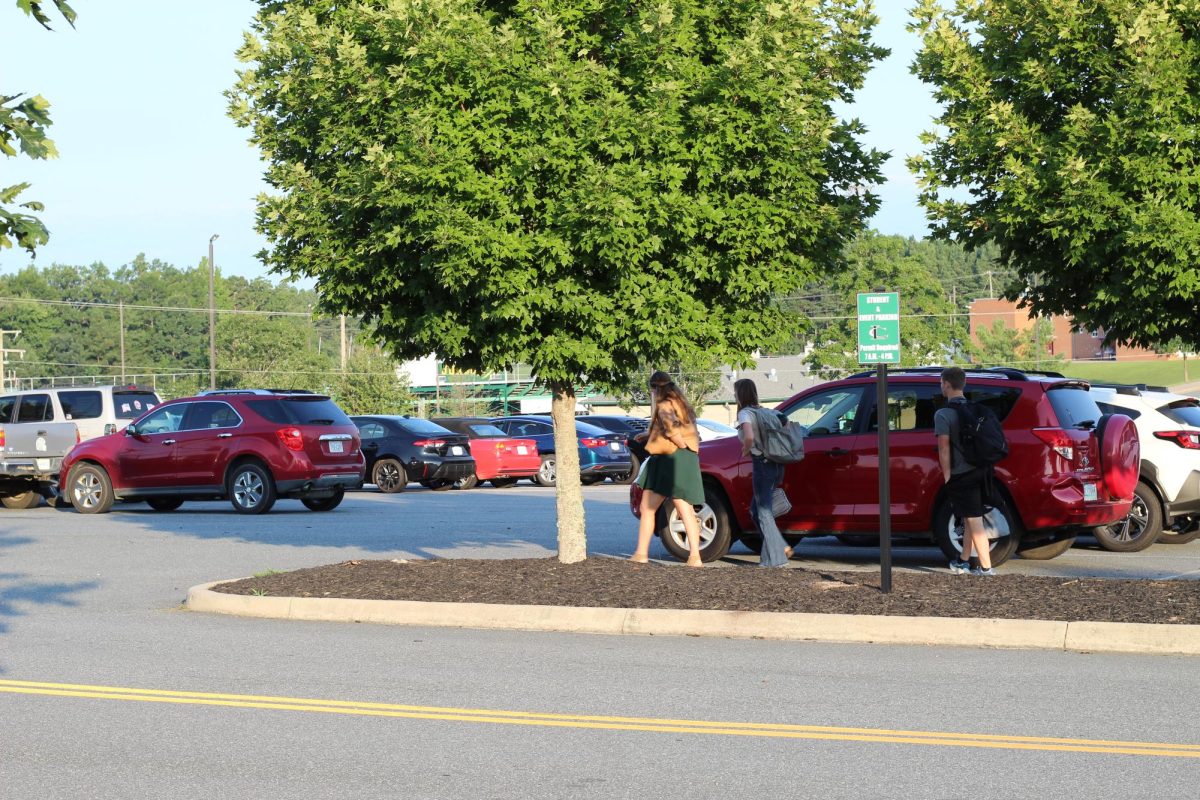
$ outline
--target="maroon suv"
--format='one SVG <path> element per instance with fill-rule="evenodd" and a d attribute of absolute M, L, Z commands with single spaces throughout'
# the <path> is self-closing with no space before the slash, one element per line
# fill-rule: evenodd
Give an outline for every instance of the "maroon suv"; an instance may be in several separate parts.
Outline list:
<path fill-rule="evenodd" d="M 121 431 L 76 445 L 63 461 L 60 477 L 63 498 L 82 513 L 104 513 L 117 501 L 144 501 L 157 511 L 176 510 L 186 500 L 229 499 L 237 513 L 265 514 L 279 498 L 299 498 L 310 510 L 327 511 L 339 506 L 346 490 L 362 486 L 365 467 L 357 428 L 329 397 L 307 393 L 266 390 L 220 390 L 164 403 L 138 418 Z"/>
<path fill-rule="evenodd" d="M 965 394 L 969 400 L 989 406 L 1003 423 L 1010 454 L 996 466 L 998 503 L 985 522 L 997 534 L 992 543 L 992 564 L 1002 563 L 1017 551 L 1026 558 L 1045 559 L 1066 552 L 1077 534 L 1127 516 L 1139 472 L 1140 449 L 1136 431 L 1128 416 L 1102 414 L 1084 382 L 1052 373 L 1026 373 L 1008 368 L 968 370 Z M 778 409 L 807 428 L 804 461 L 787 466 L 783 484 L 793 510 L 779 519 L 780 529 L 793 544 L 804 535 L 836 534 L 851 541 L 877 539 L 880 525 L 878 439 L 875 372 L 817 385 L 779 404 Z M 958 557 L 962 534 L 945 501 L 933 421 L 936 410 L 946 404 L 940 390 L 940 368 L 894 371 L 888 381 L 889 463 L 892 530 L 899 537 L 932 539 L 948 557 Z M 707 561 L 722 557 L 736 538 L 755 550 L 762 546 L 750 513 L 751 468 L 736 437 L 701 443 L 700 458 L 706 502 L 699 512 L 702 526 L 702 557 Z M 679 559 L 688 555 L 682 526 L 672 511 L 660 511 L 657 529 L 665 548 Z M 641 491 L 634 485 L 630 501 L 636 515 Z"/>

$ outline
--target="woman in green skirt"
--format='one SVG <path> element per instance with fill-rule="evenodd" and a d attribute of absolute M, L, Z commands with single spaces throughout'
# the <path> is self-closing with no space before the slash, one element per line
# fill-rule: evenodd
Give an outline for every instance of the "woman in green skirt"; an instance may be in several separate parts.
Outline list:
<path fill-rule="evenodd" d="M 696 429 L 694 412 L 682 393 L 667 373 L 658 371 L 651 376 L 649 385 L 653 408 L 651 424 L 645 435 L 647 451 L 652 454 L 638 483 L 643 489 L 640 505 L 640 518 L 637 546 L 630 560 L 641 563 L 648 561 L 648 548 L 654 533 L 656 512 L 665 500 L 670 498 L 685 528 L 689 550 L 687 566 L 702 567 L 700 552 L 700 527 L 693 506 L 705 503 L 699 463 L 699 437 Z"/>

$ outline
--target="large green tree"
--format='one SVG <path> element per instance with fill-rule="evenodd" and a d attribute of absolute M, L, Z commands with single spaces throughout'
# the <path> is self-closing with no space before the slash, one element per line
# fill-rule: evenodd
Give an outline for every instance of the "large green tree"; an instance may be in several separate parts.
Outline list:
<path fill-rule="evenodd" d="M 956 238 L 973 248 L 993 241 L 1000 249 L 1000 262 L 1017 273 L 1007 296 L 1027 302 L 1036 314 L 1070 313 L 1083 328 L 1104 328 L 1112 339 L 1150 345 L 1178 337 L 1195 347 L 1200 338 L 1200 0 L 956 0 L 948 10 L 934 0 L 920 0 L 911 26 L 923 39 L 913 70 L 933 88 L 943 107 L 936 130 L 925 135 L 926 151 L 909 162 L 922 183 L 921 199 L 939 236 Z"/>
<path fill-rule="evenodd" d="M 0 94 L 0 152 L 7 157 L 14 157 L 20 152 L 32 159 L 57 158 L 57 150 L 45 131 L 50 126 L 49 103 L 42 95 L 11 94 Z M 32 212 L 40 212 L 45 209 L 39 201 L 27 201 L 11 206 L 31 184 L 23 182 L 7 186 L 0 186 L 0 249 L 9 248 L 15 244 L 33 254 L 38 246 L 45 244 L 50 236 L 46 227 Z M 44 9 L 47 3 L 33 0 L 17 0 L 16 5 L 49 31 L 52 21 Z M 68 24 L 74 25 L 75 13 L 65 0 L 52 0 Z"/>
<path fill-rule="evenodd" d="M 868 189 L 878 181 L 883 156 L 860 145 L 858 122 L 838 120 L 832 106 L 851 100 L 874 59 L 885 53 L 869 41 L 874 20 L 870 0 L 661 0 L 639 3 L 604 0 L 350 0 L 260 0 L 261 9 L 239 55 L 248 66 L 231 95 L 231 112 L 268 159 L 267 182 L 277 191 L 260 199 L 259 226 L 271 244 L 264 261 L 278 271 L 314 278 L 326 310 L 362 316 L 399 357 L 430 353 L 458 369 L 489 372 L 524 361 L 552 392 L 558 462 L 559 558 L 571 563 L 587 556 L 574 431 L 575 387 L 584 382 L 620 387 L 641 363 L 670 364 L 697 350 L 734 364 L 785 336 L 784 315 L 770 304 L 832 263 L 878 202 Z"/>

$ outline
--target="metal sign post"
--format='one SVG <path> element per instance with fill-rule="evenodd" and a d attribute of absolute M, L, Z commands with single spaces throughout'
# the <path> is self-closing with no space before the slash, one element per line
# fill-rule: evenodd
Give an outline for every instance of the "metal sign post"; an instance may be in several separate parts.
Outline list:
<path fill-rule="evenodd" d="M 890 492 L 889 416 L 887 388 L 887 364 L 900 362 L 899 307 L 898 293 L 862 293 L 857 296 L 858 316 L 858 356 L 860 364 L 876 364 L 877 370 L 876 414 L 878 439 L 881 591 L 891 593 L 892 573 Z"/>

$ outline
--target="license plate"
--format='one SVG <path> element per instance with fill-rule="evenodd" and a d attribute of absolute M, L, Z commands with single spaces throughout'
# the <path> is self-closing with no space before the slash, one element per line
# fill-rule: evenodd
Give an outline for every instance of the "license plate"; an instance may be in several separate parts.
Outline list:
<path fill-rule="evenodd" d="M 1098 494 L 1096 485 L 1092 483 L 1085 483 L 1083 486 L 1083 497 L 1085 501 L 1094 501 L 1098 499 Z"/>
<path fill-rule="evenodd" d="M 611 443 L 610 444 L 610 448 L 614 451 L 619 451 L 620 449 L 620 444 L 615 442 Z"/>
<path fill-rule="evenodd" d="M 344 453 L 344 446 L 343 442 L 339 441 L 330 441 L 329 444 L 331 453 Z"/>
<path fill-rule="evenodd" d="M 517 454 L 522 455 L 528 455 L 528 450 L 526 446 L 519 446 L 515 449 L 517 450 Z"/>
<path fill-rule="evenodd" d="M 450 455 L 463 455 L 465 450 L 460 446 L 452 446 L 450 449 Z"/>

